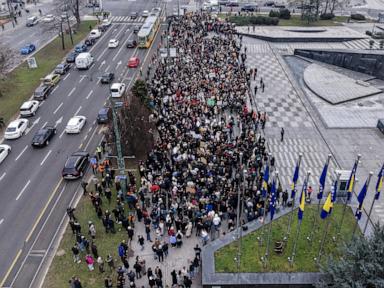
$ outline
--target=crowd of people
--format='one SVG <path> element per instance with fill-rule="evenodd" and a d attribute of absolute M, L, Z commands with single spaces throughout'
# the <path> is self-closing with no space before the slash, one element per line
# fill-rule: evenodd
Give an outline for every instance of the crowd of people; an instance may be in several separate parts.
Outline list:
<path fill-rule="evenodd" d="M 265 127 L 266 114 L 258 112 L 253 108 L 253 98 L 250 91 L 251 80 L 257 77 L 257 68 L 246 69 L 246 50 L 242 45 L 242 38 L 235 34 L 232 24 L 213 18 L 208 14 L 197 14 L 187 14 L 173 22 L 169 36 L 170 46 L 179 48 L 177 57 L 166 61 L 158 61 L 148 82 L 149 93 L 153 103 L 153 119 L 156 123 L 159 136 L 146 161 L 140 162 L 139 169 L 141 187 L 136 187 L 135 175 L 129 174 L 127 185 L 127 195 L 123 194 L 119 181 L 114 178 L 108 164 L 102 161 L 102 151 L 93 157 L 93 172 L 103 178 L 95 184 L 94 189 L 83 185 L 84 193 L 89 196 L 106 233 L 115 233 L 117 229 L 125 229 L 128 235 L 117 247 L 119 259 L 115 259 L 112 252 L 103 259 L 99 253 L 94 239 L 97 239 L 96 227 L 98 223 L 88 222 L 88 240 L 76 219 L 73 208 L 68 210 L 72 230 L 76 238 L 76 243 L 72 249 L 75 263 L 85 262 L 91 272 L 96 264 L 100 273 L 106 273 L 104 287 L 136 287 L 136 282 L 145 275 L 149 284 L 141 287 L 164 287 L 164 276 L 160 266 L 150 267 L 139 251 L 132 251 L 131 244 L 136 241 L 142 251 L 145 245 L 151 245 L 154 263 L 162 263 L 174 249 L 184 249 L 185 242 L 198 238 L 200 243 L 194 246 L 194 258 L 171 272 L 172 287 L 191 287 L 194 277 L 199 271 L 202 246 L 243 224 L 265 215 L 269 208 L 269 196 L 263 198 L 261 191 L 264 167 L 267 160 L 273 168 L 275 160 L 266 153 L 265 140 L 259 132 Z M 117 192 L 116 207 L 111 211 L 101 209 L 103 201 L 111 201 L 111 189 L 114 184 Z M 71 279 L 71 287 L 80 288 L 74 284 L 81 280 Z M 238 199 L 240 194 L 243 208 L 239 212 Z M 144 228 L 145 236 L 137 233 L 138 227 Z M 102 171 L 98 169 L 99 162 L 104 164 Z M 129 206 L 131 213 L 127 213 L 126 202 Z"/>

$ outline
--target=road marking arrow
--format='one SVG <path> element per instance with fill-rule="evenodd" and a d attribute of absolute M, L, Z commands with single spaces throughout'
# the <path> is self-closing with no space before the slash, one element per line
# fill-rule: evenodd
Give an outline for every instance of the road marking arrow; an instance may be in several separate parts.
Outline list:
<path fill-rule="evenodd" d="M 56 121 L 54 127 L 56 128 L 61 122 L 62 124 L 63 117 L 64 116 L 61 117 Z"/>
<path fill-rule="evenodd" d="M 117 64 L 116 69 L 119 65 L 123 64 L 122 63 L 121 59 Z"/>

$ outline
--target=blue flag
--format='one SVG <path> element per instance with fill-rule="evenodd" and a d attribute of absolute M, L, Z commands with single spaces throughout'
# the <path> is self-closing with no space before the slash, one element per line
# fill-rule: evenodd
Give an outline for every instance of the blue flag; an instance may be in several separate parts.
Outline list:
<path fill-rule="evenodd" d="M 378 200 L 379 199 L 381 190 L 383 185 L 384 177 L 384 163 L 378 175 L 378 179 L 375 190 L 376 190 L 375 199 L 376 200 Z"/>
<path fill-rule="evenodd" d="M 295 168 L 293 179 L 293 182 L 291 186 L 291 199 L 294 199 L 295 197 L 296 190 L 296 186 L 299 176 L 299 169 L 300 165 L 298 161 Z"/>
<path fill-rule="evenodd" d="M 271 191 L 271 195 L 270 210 L 270 218 L 272 222 L 274 215 L 275 211 L 276 199 L 276 180 L 274 179 L 272 183 Z"/>
<path fill-rule="evenodd" d="M 262 190 L 262 196 L 265 198 L 267 194 L 268 185 L 269 177 L 269 168 L 268 164 L 267 164 L 265 169 L 263 177 Z"/>
<path fill-rule="evenodd" d="M 357 199 L 359 203 L 359 205 L 355 213 L 355 216 L 357 220 L 360 220 L 362 215 L 362 210 L 363 204 L 367 191 L 367 180 L 358 195 Z"/>
<path fill-rule="evenodd" d="M 328 160 L 327 162 L 324 166 L 322 173 L 319 180 L 319 192 L 316 199 L 321 200 L 323 196 L 324 186 L 325 188 L 325 182 L 327 174 L 328 164 Z"/>
<path fill-rule="evenodd" d="M 353 189 L 355 182 L 356 173 L 358 164 L 358 160 L 356 160 L 352 169 L 351 172 L 347 185 L 347 201 L 351 199 Z"/>

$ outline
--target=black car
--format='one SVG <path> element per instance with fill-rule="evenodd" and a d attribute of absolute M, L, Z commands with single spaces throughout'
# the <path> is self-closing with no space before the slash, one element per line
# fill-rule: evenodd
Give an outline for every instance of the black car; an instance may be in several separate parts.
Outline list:
<path fill-rule="evenodd" d="M 71 52 L 71 54 L 70 52 L 66 58 L 66 62 L 69 63 L 74 63 L 77 55 L 77 53 L 73 52 Z"/>
<path fill-rule="evenodd" d="M 48 96 L 52 88 L 52 85 L 42 84 L 34 91 L 34 93 L 33 98 L 40 101 L 45 100 Z"/>
<path fill-rule="evenodd" d="M 248 4 L 246 5 L 244 5 L 241 9 L 241 11 L 252 12 L 253 12 L 257 11 L 257 7 L 256 5 Z"/>
<path fill-rule="evenodd" d="M 94 45 L 95 41 L 95 39 L 91 38 L 90 39 L 86 39 L 84 43 L 86 44 L 84 45 L 90 46 Z"/>
<path fill-rule="evenodd" d="M 63 75 L 67 73 L 70 69 L 71 65 L 68 63 L 64 62 L 62 63 L 57 65 L 54 72 L 57 74 Z"/>
<path fill-rule="evenodd" d="M 131 12 L 130 16 L 132 20 L 133 19 L 136 19 L 138 16 L 138 12 Z"/>
<path fill-rule="evenodd" d="M 97 121 L 98 124 L 104 124 L 108 123 L 112 116 L 112 112 L 110 108 L 106 107 L 103 108 L 99 110 L 101 111 L 98 112 Z"/>
<path fill-rule="evenodd" d="M 32 146 L 35 147 L 41 147 L 46 146 L 50 143 L 49 142 L 53 137 L 56 133 L 56 128 L 51 126 L 45 126 L 45 127 L 37 131 L 33 137 L 32 142 Z"/>
<path fill-rule="evenodd" d="M 133 32 L 136 34 L 139 32 L 141 27 L 137 25 L 136 24 L 133 28 Z"/>
<path fill-rule="evenodd" d="M 85 151 L 79 151 L 74 153 L 67 159 L 67 160 L 62 171 L 62 177 L 65 179 L 77 179 L 83 176 L 89 163 L 88 159 L 89 157 L 89 153 Z"/>
<path fill-rule="evenodd" d="M 126 46 L 128 48 L 134 48 L 138 45 L 137 44 L 136 40 L 128 40 Z"/>
<path fill-rule="evenodd" d="M 107 84 L 111 83 L 114 79 L 114 73 L 112 73 L 108 72 L 108 73 L 103 74 L 101 78 L 101 83 L 103 84 Z"/>

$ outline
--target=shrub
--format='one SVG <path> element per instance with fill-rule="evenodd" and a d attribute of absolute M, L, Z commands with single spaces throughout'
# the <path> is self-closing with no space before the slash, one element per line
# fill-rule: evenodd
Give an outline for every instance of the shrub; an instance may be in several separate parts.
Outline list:
<path fill-rule="evenodd" d="M 236 24 L 238 26 L 258 25 L 278 25 L 279 21 L 279 19 L 274 17 L 272 18 L 264 16 L 231 16 L 230 18 L 229 16 L 229 21 Z"/>
<path fill-rule="evenodd" d="M 321 20 L 330 20 L 334 18 L 336 16 L 332 13 L 323 13 L 325 14 L 321 14 L 320 17 Z"/>
<path fill-rule="evenodd" d="M 290 19 L 291 15 L 291 11 L 290 13 L 289 9 L 283 8 L 284 9 L 280 9 L 279 14 L 280 14 L 279 17 L 281 19 L 288 19 L 286 20 Z"/>
<path fill-rule="evenodd" d="M 276 10 L 271 10 L 269 13 L 269 17 L 275 17 L 279 18 L 280 16 L 280 12 Z"/>
<path fill-rule="evenodd" d="M 360 21 L 365 20 L 365 16 L 361 14 L 355 13 L 357 14 L 351 14 L 351 18 L 352 20 L 356 20 Z"/>

